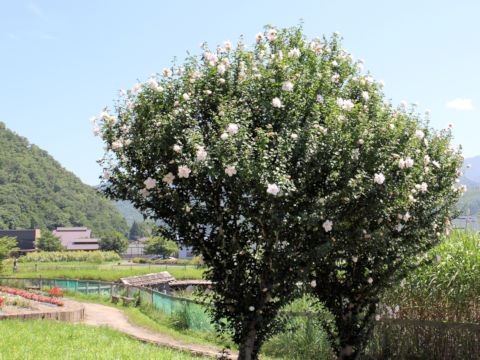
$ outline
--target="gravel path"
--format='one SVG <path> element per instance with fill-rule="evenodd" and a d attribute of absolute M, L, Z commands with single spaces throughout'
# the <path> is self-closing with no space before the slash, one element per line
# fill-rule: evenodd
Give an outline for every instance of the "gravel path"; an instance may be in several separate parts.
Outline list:
<path fill-rule="evenodd" d="M 222 354 L 220 350 L 214 347 L 195 344 L 186 343 L 176 339 L 169 335 L 158 333 L 134 324 L 130 322 L 124 312 L 118 308 L 92 303 L 82 302 L 85 307 L 85 317 L 84 324 L 95 326 L 107 326 L 127 334 L 139 340 L 190 352 L 194 354 L 207 356 L 215 358 L 221 358 Z M 223 359 L 238 359 L 236 354 L 223 355 Z"/>

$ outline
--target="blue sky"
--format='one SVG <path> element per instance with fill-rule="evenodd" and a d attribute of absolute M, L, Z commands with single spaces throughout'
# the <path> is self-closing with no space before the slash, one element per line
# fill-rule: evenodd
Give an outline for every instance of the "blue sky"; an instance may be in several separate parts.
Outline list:
<path fill-rule="evenodd" d="M 103 106 L 112 104 L 121 88 L 130 88 L 139 79 L 145 82 L 151 73 L 159 72 L 170 65 L 173 58 L 183 59 L 187 51 L 200 53 L 199 43 L 206 41 L 211 45 L 221 44 L 225 40 L 237 41 L 242 33 L 249 43 L 253 43 L 255 34 L 267 24 L 283 27 L 296 25 L 303 19 L 305 32 L 309 38 L 340 31 L 344 47 L 357 58 L 365 59 L 365 68 L 377 79 L 386 81 L 385 94 L 396 104 L 403 100 L 420 103 L 419 110 L 431 109 L 432 126 L 443 129 L 449 122 L 454 124 L 455 144 L 462 143 L 466 157 L 480 155 L 480 68 L 480 26 L 478 22 L 480 2 L 476 1 L 312 1 L 249 1 L 118 1 L 14 1 L 0 0 L 0 92 L 1 120 L 9 128 L 46 150 L 66 168 L 91 185 L 99 183 L 100 168 L 95 161 L 104 154 L 101 141 L 93 136 L 89 117 L 99 114 Z"/>

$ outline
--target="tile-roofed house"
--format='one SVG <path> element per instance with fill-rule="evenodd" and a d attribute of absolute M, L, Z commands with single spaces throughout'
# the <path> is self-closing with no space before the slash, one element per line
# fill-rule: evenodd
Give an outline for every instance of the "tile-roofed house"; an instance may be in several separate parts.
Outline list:
<path fill-rule="evenodd" d="M 57 227 L 57 229 L 53 231 L 53 235 L 61 237 L 62 246 L 65 246 L 67 250 L 81 250 L 88 251 L 99 250 L 99 243 L 100 239 L 96 238 L 91 238 L 91 230 L 85 227 Z"/>
<path fill-rule="evenodd" d="M 17 240 L 17 247 L 19 248 L 19 252 L 22 253 L 36 251 L 35 245 L 36 241 L 40 236 L 40 229 L 27 229 L 25 230 L 0 230 L 0 238 L 7 237 L 15 237 Z"/>

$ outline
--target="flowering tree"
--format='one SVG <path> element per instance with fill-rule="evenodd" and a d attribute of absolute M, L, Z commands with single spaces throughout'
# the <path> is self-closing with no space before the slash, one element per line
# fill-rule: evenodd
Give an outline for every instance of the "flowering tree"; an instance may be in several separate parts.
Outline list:
<path fill-rule="evenodd" d="M 403 258 L 427 247 L 436 231 L 441 231 L 457 193 L 448 192 L 460 162 L 458 155 L 447 148 L 449 132 L 440 134 L 438 138 L 413 114 L 395 110 L 383 101 L 380 88 L 384 85 L 361 73 L 363 65 L 340 48 L 338 35 L 307 42 L 300 28 L 277 30 L 269 27 L 265 34 L 258 34 L 252 50 L 240 42 L 235 48 L 228 40 L 214 52 L 205 46 L 202 58 L 190 57 L 183 66 L 166 69 L 143 84 L 135 84 L 132 90 L 122 91 L 114 116 L 104 109 L 98 122 L 93 118 L 94 132 L 105 140 L 107 152 L 101 162 L 104 167 L 104 192 L 112 198 L 130 200 L 153 219 L 163 219 L 182 242 L 201 254 L 210 269 L 206 276 L 213 281 L 214 317 L 218 326 L 232 330 L 234 339 L 240 346 L 240 359 L 256 359 L 261 345 L 278 327 L 277 311 L 295 297 L 298 282 L 308 279 L 315 293 L 333 311 L 339 328 L 343 325 L 336 300 L 329 303 L 321 290 L 334 291 L 338 286 L 334 278 L 348 273 L 346 255 L 356 256 L 363 275 L 350 287 L 371 285 L 369 280 L 391 275 L 389 271 L 374 273 L 376 262 L 360 253 L 378 246 L 382 240 Z M 350 344 L 342 340 L 333 343 L 339 354 Z M 410 248 L 414 238 L 429 243 Z M 428 232 L 418 227 L 428 225 Z M 438 202 L 442 194 L 445 203 Z"/>

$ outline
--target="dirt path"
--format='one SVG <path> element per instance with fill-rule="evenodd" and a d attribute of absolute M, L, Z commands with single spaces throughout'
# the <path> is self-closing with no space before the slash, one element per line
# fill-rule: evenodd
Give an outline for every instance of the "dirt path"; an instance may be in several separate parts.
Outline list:
<path fill-rule="evenodd" d="M 195 344 L 191 344 L 183 342 L 165 334 L 159 333 L 153 331 L 131 323 L 123 311 L 113 307 L 92 303 L 83 302 L 85 309 L 85 317 L 84 324 L 96 326 L 107 326 L 125 333 L 139 340 L 190 352 L 195 354 L 208 356 L 216 358 L 220 358 L 222 355 L 219 349 L 214 347 Z M 237 355 L 224 355 L 224 359 L 237 359 Z"/>

